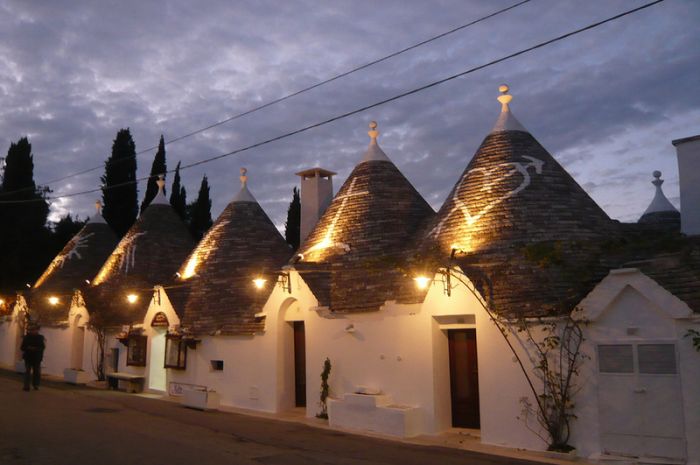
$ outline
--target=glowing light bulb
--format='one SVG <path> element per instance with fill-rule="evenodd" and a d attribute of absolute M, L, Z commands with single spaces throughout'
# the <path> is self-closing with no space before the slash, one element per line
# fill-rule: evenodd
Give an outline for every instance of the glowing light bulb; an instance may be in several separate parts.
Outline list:
<path fill-rule="evenodd" d="M 427 277 L 423 276 L 418 276 L 414 278 L 413 278 L 415 282 L 418 289 L 426 289 L 430 283 L 431 279 Z"/>
<path fill-rule="evenodd" d="M 267 280 L 263 278 L 257 278 L 252 280 L 256 288 L 258 289 L 262 289 L 264 286 Z"/>
<path fill-rule="evenodd" d="M 4 299 L 1 299 L 0 297 L 0 306 L 4 305 L 5 303 Z"/>
<path fill-rule="evenodd" d="M 55 296 L 52 296 L 48 298 L 48 302 L 52 305 L 54 305 L 54 306 L 58 304 L 60 300 L 59 299 L 59 298 Z"/>
<path fill-rule="evenodd" d="M 138 300 L 138 295 L 132 293 L 127 295 L 127 299 L 128 303 L 133 304 L 137 302 Z"/>

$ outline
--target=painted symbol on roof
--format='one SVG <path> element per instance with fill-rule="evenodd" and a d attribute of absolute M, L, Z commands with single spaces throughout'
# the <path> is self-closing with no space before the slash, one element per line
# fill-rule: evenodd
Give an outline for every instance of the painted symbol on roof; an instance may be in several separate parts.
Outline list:
<path fill-rule="evenodd" d="M 125 273 L 123 274 L 128 274 L 129 270 L 133 269 L 135 265 L 135 259 L 136 255 L 137 244 L 134 243 L 137 238 L 147 234 L 147 232 L 142 232 L 138 233 L 135 233 L 131 236 L 125 239 L 122 245 L 123 254 L 120 256 L 119 271 Z"/>
<path fill-rule="evenodd" d="M 81 255 L 79 250 L 82 248 L 86 248 L 88 244 L 87 243 L 89 238 L 94 235 L 94 233 L 90 233 L 83 236 L 78 237 L 73 246 L 69 252 L 61 256 L 56 258 L 56 267 L 62 268 L 65 262 L 65 261 L 73 259 L 73 258 L 82 259 L 82 255 Z"/>
<path fill-rule="evenodd" d="M 316 251 L 331 248 L 340 249 L 347 253 L 350 249 L 348 244 L 333 241 L 333 237 L 337 223 L 344 211 L 348 200 L 353 197 L 370 194 L 368 191 L 364 191 L 354 192 L 356 182 L 358 178 L 353 178 L 347 192 L 342 195 L 335 198 L 334 201 L 341 200 L 340 206 L 336 212 L 322 240 L 307 251 L 307 255 Z"/>
<path fill-rule="evenodd" d="M 544 161 L 530 156 L 521 156 L 529 162 L 513 162 L 503 163 L 491 168 L 475 168 L 465 173 L 460 181 L 459 186 L 466 185 L 470 175 L 477 173 L 481 174 L 487 179 L 496 177 L 499 171 L 506 169 L 505 176 L 501 177 L 500 180 L 510 176 L 517 175 L 522 176 L 522 182 L 514 189 L 507 192 L 488 204 L 480 211 L 476 214 L 472 215 L 466 203 L 459 199 L 460 189 L 456 188 L 452 199 L 453 203 L 453 207 L 429 233 L 429 237 L 435 237 L 439 236 L 443 229 L 448 218 L 458 211 L 462 213 L 466 226 L 471 226 L 480 220 L 485 214 L 504 201 L 517 195 L 531 185 L 531 175 L 529 169 L 534 168 L 534 174 L 541 174 L 544 165 Z M 495 182 L 485 182 L 480 190 L 490 192 L 495 186 Z"/>

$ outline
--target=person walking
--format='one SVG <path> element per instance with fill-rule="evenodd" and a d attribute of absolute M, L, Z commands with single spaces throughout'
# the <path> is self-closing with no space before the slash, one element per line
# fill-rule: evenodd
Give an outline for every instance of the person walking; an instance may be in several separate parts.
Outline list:
<path fill-rule="evenodd" d="M 24 390 L 29 392 L 30 378 L 34 388 L 37 391 L 40 383 L 41 369 L 41 362 L 43 358 L 43 354 L 45 349 L 45 339 L 43 335 L 39 334 L 39 328 L 37 324 L 33 323 L 28 326 L 27 334 L 23 338 L 21 348 L 25 364 L 24 385 Z"/>

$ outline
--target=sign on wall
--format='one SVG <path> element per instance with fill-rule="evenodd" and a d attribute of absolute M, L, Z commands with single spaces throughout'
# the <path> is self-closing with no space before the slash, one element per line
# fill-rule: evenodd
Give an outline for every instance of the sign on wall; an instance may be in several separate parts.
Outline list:
<path fill-rule="evenodd" d="M 151 324 L 152 327 L 164 327 L 168 328 L 169 324 L 167 317 L 164 312 L 159 312 L 154 315 Z"/>

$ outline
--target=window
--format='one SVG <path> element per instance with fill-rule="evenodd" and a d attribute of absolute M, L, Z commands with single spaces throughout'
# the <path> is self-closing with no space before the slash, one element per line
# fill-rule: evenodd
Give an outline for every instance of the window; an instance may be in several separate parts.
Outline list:
<path fill-rule="evenodd" d="M 675 344 L 653 343 L 635 343 L 633 344 L 608 344 L 598 345 L 598 361 L 600 373 L 615 373 L 620 374 L 635 373 L 646 375 L 672 375 L 677 373 Z"/>
<path fill-rule="evenodd" d="M 598 345 L 599 372 L 604 373 L 634 373 L 633 352 L 633 346 L 628 344 L 624 345 Z"/>
<path fill-rule="evenodd" d="M 167 335 L 166 338 L 165 357 L 164 366 L 166 368 L 180 369 L 182 370 L 186 369 L 187 342 L 183 341 L 182 336 L 174 335 Z"/>
<path fill-rule="evenodd" d="M 676 365 L 675 348 L 673 344 L 638 344 L 639 373 L 646 374 L 676 374 Z"/>
<path fill-rule="evenodd" d="M 129 335 L 127 343 L 127 355 L 126 366 L 146 366 L 146 355 L 147 337 L 140 335 Z"/>
<path fill-rule="evenodd" d="M 213 371 L 223 371 L 224 367 L 224 361 L 222 360 L 210 360 L 212 372 Z"/>

